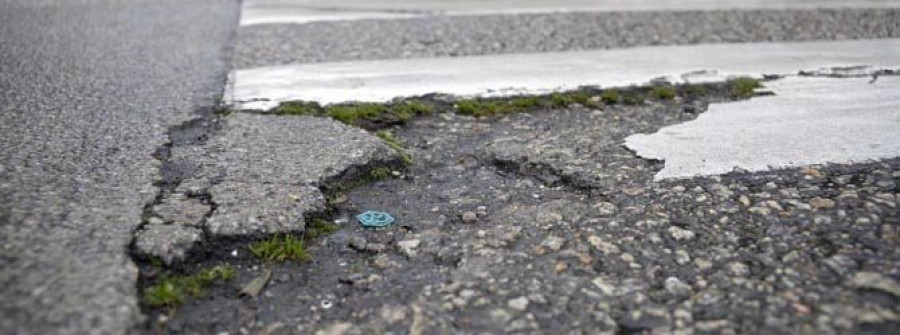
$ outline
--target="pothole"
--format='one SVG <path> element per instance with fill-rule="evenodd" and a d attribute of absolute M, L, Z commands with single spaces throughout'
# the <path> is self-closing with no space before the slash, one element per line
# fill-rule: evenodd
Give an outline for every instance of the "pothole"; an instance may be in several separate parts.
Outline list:
<path fill-rule="evenodd" d="M 520 113 L 498 113 L 480 118 L 439 110 L 407 120 L 405 125 L 366 123 L 370 129 L 389 129 L 397 144 L 413 158 L 407 169 L 393 169 L 387 178 L 368 178 L 358 173 L 329 188 L 330 221 L 341 229 L 308 241 L 309 262 L 264 263 L 244 252 L 191 260 L 190 268 L 211 268 L 226 262 L 235 268 L 234 280 L 211 288 L 208 296 L 188 302 L 171 315 L 160 309 L 151 313 L 154 328 L 171 333 L 265 331 L 309 333 L 319 330 L 341 330 L 351 333 L 383 333 L 532 332 L 540 329 L 561 332 L 669 331 L 686 328 L 756 332 L 772 328 L 772 318 L 814 304 L 806 300 L 785 298 L 806 293 L 817 295 L 815 314 L 781 317 L 779 326 L 789 330 L 808 325 L 815 315 L 861 315 L 867 311 L 897 311 L 888 298 L 868 301 L 840 283 L 841 276 L 860 270 L 886 272 L 900 261 L 893 227 L 872 235 L 868 225 L 895 221 L 900 163 L 896 159 L 851 166 L 831 165 L 757 173 L 735 172 L 726 175 L 661 182 L 652 181 L 662 162 L 640 158 L 622 146 L 625 136 L 695 119 L 710 104 L 733 100 L 733 86 L 711 85 L 702 96 L 686 96 L 683 90 L 670 99 L 655 98 L 635 105 L 603 104 L 600 90 L 587 94 L 594 107 L 573 102 L 563 106 L 535 104 Z M 353 217 L 367 209 L 390 212 L 398 221 L 388 228 L 365 229 Z M 265 269 L 274 271 L 269 284 L 258 298 L 238 298 L 237 290 Z M 514 99 L 477 101 L 482 108 L 507 108 Z M 439 100 L 441 108 L 459 108 L 459 103 Z M 805 283 L 800 291 L 785 282 Z M 623 93 L 651 92 L 653 88 L 643 88 Z M 820 245 L 843 247 L 819 251 Z M 362 117 L 367 123 L 380 117 Z"/>

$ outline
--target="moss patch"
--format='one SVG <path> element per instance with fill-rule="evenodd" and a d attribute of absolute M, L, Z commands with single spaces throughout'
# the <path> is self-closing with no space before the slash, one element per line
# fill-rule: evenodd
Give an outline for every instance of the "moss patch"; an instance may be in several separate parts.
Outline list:
<path fill-rule="evenodd" d="M 619 98 L 619 94 L 618 90 L 612 89 L 607 89 L 602 92 L 600 96 L 601 100 L 604 104 L 611 105 L 615 104 L 618 102 Z"/>
<path fill-rule="evenodd" d="M 752 97 L 754 94 L 756 89 L 763 87 L 759 80 L 747 77 L 743 77 L 728 81 L 731 86 L 731 97 L 738 99 L 746 99 Z"/>
<path fill-rule="evenodd" d="M 209 289 L 215 282 L 231 280 L 235 277 L 235 272 L 232 266 L 219 266 L 209 269 L 202 270 L 192 275 L 186 276 L 164 277 L 157 284 L 147 287 L 144 291 L 144 299 L 147 304 L 152 307 L 168 307 L 173 308 L 182 305 L 190 298 L 198 298 L 207 295 Z"/>
<path fill-rule="evenodd" d="M 324 220 L 325 219 L 314 218 L 308 222 L 304 234 L 304 239 L 314 239 L 323 236 L 329 235 L 339 230 L 340 230 L 340 226 L 331 222 Z"/>
<path fill-rule="evenodd" d="M 675 98 L 676 92 L 674 88 L 667 85 L 655 86 L 651 91 L 649 95 L 654 99 L 659 100 L 671 100 Z"/>

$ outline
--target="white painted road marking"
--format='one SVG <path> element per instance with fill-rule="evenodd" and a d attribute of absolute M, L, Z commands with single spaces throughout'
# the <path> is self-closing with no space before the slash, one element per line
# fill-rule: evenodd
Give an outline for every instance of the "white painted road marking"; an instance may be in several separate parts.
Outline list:
<path fill-rule="evenodd" d="M 262 24 L 294 23 L 298 24 L 321 21 L 376 19 L 398 19 L 434 15 L 475 15 L 574 12 L 650 11 L 760 9 L 864 8 L 900 8 L 900 0 L 684 0 L 452 0 L 371 0 L 367 1 L 351 0 L 244 0 L 240 25 L 244 26 Z"/>
<path fill-rule="evenodd" d="M 789 77 L 766 84 L 766 88 L 777 94 L 733 103 L 714 104 L 696 120 L 663 128 L 651 135 L 641 134 L 629 136 L 625 145 L 643 157 L 665 160 L 665 167 L 655 176 L 656 180 L 726 173 L 737 167 L 752 171 L 762 171 L 775 168 L 827 163 L 848 163 L 900 156 L 900 77 L 882 77 L 870 85 L 870 78 Z"/>
<path fill-rule="evenodd" d="M 353 101 L 370 102 L 385 102 L 397 97 L 419 96 L 431 93 L 442 93 L 460 96 L 499 96 L 529 93 L 544 93 L 590 85 L 610 87 L 644 84 L 655 78 L 664 76 L 675 82 L 721 81 L 730 76 L 745 75 L 758 77 L 763 74 L 794 74 L 799 71 L 834 66 L 864 65 L 887 67 L 900 65 L 900 39 L 791 43 L 760 43 L 646 47 L 628 49 L 443 58 L 321 63 L 258 68 L 233 71 L 230 75 L 226 99 L 241 109 L 270 109 L 282 101 L 295 100 L 314 101 L 323 104 Z M 681 75 L 700 70 L 715 70 L 705 75 L 686 77 Z"/>

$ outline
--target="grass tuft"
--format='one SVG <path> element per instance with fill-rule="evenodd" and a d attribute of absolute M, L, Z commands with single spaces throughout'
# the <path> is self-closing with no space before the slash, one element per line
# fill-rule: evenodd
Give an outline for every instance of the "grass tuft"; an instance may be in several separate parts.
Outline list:
<path fill-rule="evenodd" d="M 299 261 L 306 261 L 310 259 L 305 246 L 304 240 L 295 238 L 293 235 L 288 234 L 280 235 L 276 234 L 268 239 L 261 240 L 250 244 L 249 248 L 252 254 L 263 261 L 270 262 Z"/>
<path fill-rule="evenodd" d="M 752 97 L 754 94 L 756 89 L 762 87 L 761 83 L 757 80 L 752 78 L 746 77 L 742 77 L 730 81 L 731 87 L 731 94 L 733 98 L 740 99 L 746 99 Z"/>
<path fill-rule="evenodd" d="M 662 85 L 660 86 L 655 86 L 650 92 L 651 97 L 657 100 L 671 100 L 675 98 L 676 94 L 675 90 L 673 87 L 666 85 Z"/>
<path fill-rule="evenodd" d="M 226 281 L 235 278 L 235 272 L 232 267 L 225 265 L 203 270 L 193 275 L 188 276 L 166 277 L 156 284 L 145 289 L 144 293 L 144 297 L 147 304 L 153 307 L 168 307 L 173 308 L 184 304 L 188 298 L 197 298 L 207 295 L 210 287 L 218 280 Z"/>

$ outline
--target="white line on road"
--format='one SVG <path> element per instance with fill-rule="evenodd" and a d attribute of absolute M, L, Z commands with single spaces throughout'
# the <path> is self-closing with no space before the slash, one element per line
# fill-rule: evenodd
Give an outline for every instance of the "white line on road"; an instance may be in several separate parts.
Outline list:
<path fill-rule="evenodd" d="M 240 25 L 291 23 L 305 23 L 321 21 L 409 18 L 430 15 L 475 15 L 574 12 L 651 11 L 754 9 L 801 9 L 824 8 L 900 8 L 900 1 L 896 0 L 698 0 L 452 0 L 371 0 L 367 1 L 347 0 L 245 0 L 243 6 Z"/>
<path fill-rule="evenodd" d="M 851 78 L 790 77 L 765 84 L 767 89 L 774 91 L 776 95 L 737 102 L 711 105 L 708 111 L 693 121 L 663 128 L 651 135 L 641 134 L 629 136 L 625 145 L 642 157 L 665 160 L 665 167 L 655 176 L 656 180 L 726 173 L 737 167 L 751 171 L 761 171 L 775 168 L 827 163 L 847 163 L 900 156 L 900 77 L 883 77 L 870 84 L 870 78 Z"/>
<path fill-rule="evenodd" d="M 230 74 L 226 100 L 241 109 L 270 109 L 282 101 L 295 100 L 315 101 L 324 104 L 353 101 L 370 102 L 385 102 L 397 97 L 419 96 L 431 93 L 441 93 L 459 96 L 505 96 L 529 93 L 545 93 L 591 85 L 610 87 L 644 84 L 655 78 L 664 77 L 675 83 L 721 81 L 733 76 L 759 76 L 763 74 L 794 74 L 798 71 L 835 66 L 868 65 L 878 67 L 900 66 L 900 39 L 796 43 L 761 43 L 647 47 L 627 49 L 507 55 L 304 64 L 237 70 Z"/>

